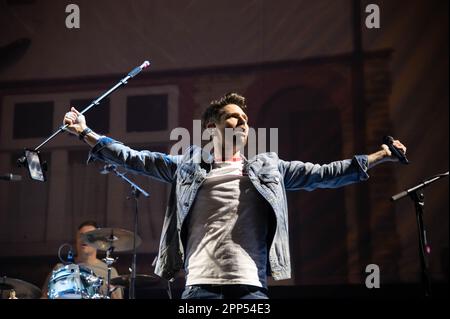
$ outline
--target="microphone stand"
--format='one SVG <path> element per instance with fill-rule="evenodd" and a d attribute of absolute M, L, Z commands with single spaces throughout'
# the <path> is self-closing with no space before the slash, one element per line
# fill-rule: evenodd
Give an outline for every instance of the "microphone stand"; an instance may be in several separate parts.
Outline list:
<path fill-rule="evenodd" d="M 151 196 L 146 191 L 141 188 L 125 176 L 125 173 L 120 173 L 114 165 L 106 165 L 105 170 L 109 171 L 113 171 L 118 177 L 122 179 L 130 185 L 132 190 L 131 192 L 134 199 L 135 207 L 134 222 L 133 245 L 133 254 L 131 270 L 131 274 L 129 290 L 129 299 L 135 299 L 135 291 L 136 269 L 136 236 L 138 229 L 138 199 L 141 193 L 146 197 Z M 132 197 L 127 197 L 128 200 Z"/>
<path fill-rule="evenodd" d="M 427 256 L 432 251 L 427 241 L 426 232 L 423 221 L 423 216 L 425 204 L 423 189 L 430 184 L 435 182 L 440 179 L 449 176 L 448 170 L 446 173 L 440 174 L 430 178 L 422 183 L 395 195 L 391 197 L 391 201 L 396 201 L 405 197 L 409 196 L 415 205 L 417 227 L 419 234 L 419 252 L 421 268 L 421 279 L 426 297 L 431 297 L 431 284 L 428 266 Z"/>
<path fill-rule="evenodd" d="M 138 66 L 129 72 L 128 75 L 123 78 L 115 85 L 98 98 L 91 102 L 91 104 L 81 111 L 80 114 L 83 114 L 95 106 L 99 105 L 102 100 L 120 87 L 128 83 L 128 80 L 134 77 L 150 65 L 150 61 L 145 61 L 139 66 Z M 35 148 L 34 151 L 37 151 L 43 146 L 60 133 L 64 131 L 68 126 L 67 124 L 61 126 L 49 137 Z M 19 160 L 20 164 L 24 164 L 25 160 L 22 156 Z"/>

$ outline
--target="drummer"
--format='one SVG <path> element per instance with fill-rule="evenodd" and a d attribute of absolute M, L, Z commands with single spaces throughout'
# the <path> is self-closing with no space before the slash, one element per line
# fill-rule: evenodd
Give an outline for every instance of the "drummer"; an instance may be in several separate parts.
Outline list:
<path fill-rule="evenodd" d="M 107 291 L 107 264 L 97 258 L 97 249 L 86 244 L 81 241 L 81 234 L 97 229 L 99 225 L 94 221 L 85 221 L 79 225 L 76 235 L 76 252 L 75 263 L 80 266 L 84 266 L 92 270 L 96 276 L 103 278 L 103 284 L 99 293 L 105 296 Z M 42 288 L 42 298 L 48 298 L 48 289 L 49 281 L 53 272 L 54 271 L 64 266 L 63 264 L 59 263 L 53 268 L 53 271 L 48 276 Z M 111 299 L 123 299 L 123 293 L 121 288 L 115 289 L 111 295 Z M 118 277 L 118 271 L 112 266 L 111 278 Z M 115 287 L 111 286 L 112 290 Z"/>

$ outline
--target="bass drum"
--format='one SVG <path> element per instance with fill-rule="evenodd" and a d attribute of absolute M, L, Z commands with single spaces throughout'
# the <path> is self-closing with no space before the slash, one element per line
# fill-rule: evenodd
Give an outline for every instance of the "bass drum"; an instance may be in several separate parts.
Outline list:
<path fill-rule="evenodd" d="M 53 272 L 49 281 L 48 292 L 48 299 L 98 299 L 103 298 L 99 291 L 103 281 L 101 278 L 97 277 L 93 271 L 86 267 L 75 264 L 69 264 L 58 269 Z"/>

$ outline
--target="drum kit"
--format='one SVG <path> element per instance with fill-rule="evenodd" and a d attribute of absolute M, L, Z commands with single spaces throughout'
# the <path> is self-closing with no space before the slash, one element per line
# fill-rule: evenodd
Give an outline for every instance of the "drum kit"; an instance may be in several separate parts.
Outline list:
<path fill-rule="evenodd" d="M 94 271 L 85 266 L 72 263 L 57 269 L 52 272 L 48 285 L 48 299 L 107 299 L 111 298 L 111 292 L 117 288 L 127 288 L 131 290 L 134 286 L 138 288 L 143 288 L 151 286 L 157 286 L 161 284 L 160 280 L 156 276 L 148 275 L 135 275 L 133 279 L 133 273 L 128 275 L 122 275 L 115 278 L 111 278 L 111 274 L 112 264 L 117 260 L 111 256 L 115 252 L 124 252 L 132 250 L 142 242 L 138 235 L 126 230 L 117 228 L 101 228 L 81 234 L 81 240 L 88 245 L 102 251 L 106 252 L 106 256 L 103 260 L 107 266 L 107 278 L 103 278 L 96 275 Z M 0 280 L 0 298 L 19 299 L 33 299 L 41 297 L 41 290 L 33 284 L 15 278 L 2 277 Z M 105 284 L 106 286 L 106 293 L 102 293 L 100 288 Z M 110 286 L 114 287 L 112 291 Z"/>

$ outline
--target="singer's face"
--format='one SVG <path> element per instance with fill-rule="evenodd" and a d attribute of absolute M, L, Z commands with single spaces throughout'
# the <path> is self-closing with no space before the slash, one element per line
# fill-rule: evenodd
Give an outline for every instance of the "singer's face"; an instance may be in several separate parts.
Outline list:
<path fill-rule="evenodd" d="M 216 129 L 218 137 L 221 141 L 225 141 L 225 146 L 228 147 L 232 145 L 234 149 L 235 148 L 240 149 L 244 147 L 247 143 L 249 127 L 248 126 L 248 118 L 245 112 L 238 106 L 234 104 L 229 104 L 222 108 L 222 113 L 219 122 L 214 125 Z M 234 140 L 233 135 L 235 136 L 236 143 L 234 145 L 233 140 Z M 226 131 L 231 132 L 226 134 Z"/>
<path fill-rule="evenodd" d="M 82 258 L 96 253 L 96 248 L 89 246 L 81 241 L 81 234 L 91 231 L 97 229 L 93 226 L 89 225 L 83 227 L 77 232 L 76 240 L 76 244 L 78 257 Z"/>

